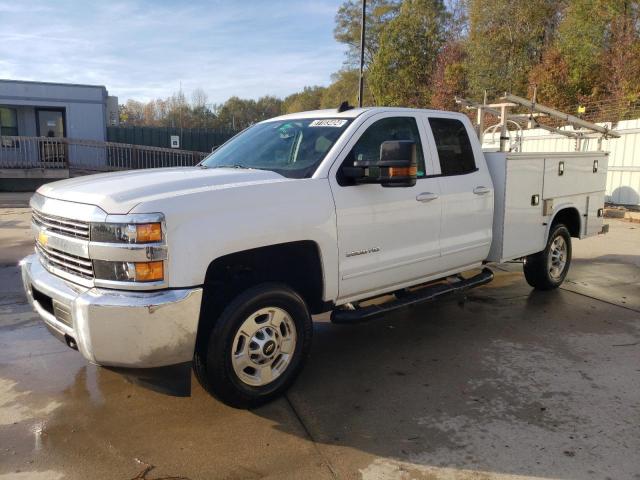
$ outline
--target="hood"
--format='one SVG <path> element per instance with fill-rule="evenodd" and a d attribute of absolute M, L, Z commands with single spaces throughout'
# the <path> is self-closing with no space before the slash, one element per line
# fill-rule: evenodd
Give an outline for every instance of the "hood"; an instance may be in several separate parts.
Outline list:
<path fill-rule="evenodd" d="M 206 169 L 198 167 L 178 167 L 174 168 L 148 169 L 83 176 L 46 184 L 39 188 L 37 192 L 47 197 L 74 202 L 97 205 L 109 214 L 120 214 L 127 213 L 137 205 L 142 202 L 187 194 L 197 190 L 209 190 L 261 183 L 288 181 L 285 177 L 270 171 L 227 168 Z"/>

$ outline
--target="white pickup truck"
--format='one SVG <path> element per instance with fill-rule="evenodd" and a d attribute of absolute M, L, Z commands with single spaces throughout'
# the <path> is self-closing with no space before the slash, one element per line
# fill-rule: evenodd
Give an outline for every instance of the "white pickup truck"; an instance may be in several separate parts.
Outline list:
<path fill-rule="evenodd" d="M 113 367 L 148 368 L 192 362 L 197 378 L 207 390 L 232 406 L 246 407 L 261 404 L 281 394 L 294 380 L 309 353 L 313 329 L 311 315 L 330 311 L 333 322 L 352 322 L 490 282 L 493 275 L 483 264 L 523 258 L 525 279 L 536 289 L 554 289 L 563 282 L 571 261 L 571 238 L 582 238 L 604 231 L 602 220 L 607 163 L 607 153 L 523 154 L 483 153 L 469 118 L 459 113 L 399 108 L 365 108 L 314 111 L 277 117 L 255 125 L 231 139 L 196 166 L 108 173 L 65 180 L 42 186 L 31 199 L 37 252 L 21 261 L 24 286 L 30 302 L 52 332 L 94 364 Z M 386 302 L 367 302 L 385 294 Z"/>

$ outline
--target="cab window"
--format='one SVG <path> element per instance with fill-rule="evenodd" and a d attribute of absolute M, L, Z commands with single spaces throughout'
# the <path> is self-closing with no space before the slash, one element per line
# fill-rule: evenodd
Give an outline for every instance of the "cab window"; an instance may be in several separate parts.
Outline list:
<path fill-rule="evenodd" d="M 470 140 L 466 129 L 464 125 L 460 120 L 445 118 L 429 118 L 429 122 L 434 138 L 437 150 L 442 175 L 445 176 L 466 174 L 477 170 L 474 156 Z"/>
<path fill-rule="evenodd" d="M 375 161 L 379 160 L 381 144 L 386 141 L 393 140 L 413 140 L 416 144 L 417 165 L 418 167 L 417 177 L 420 178 L 426 176 L 424 157 L 417 123 L 415 117 L 392 117 L 379 120 L 369 126 L 359 139 L 342 163 L 342 167 L 353 166 L 354 161 Z M 343 186 L 352 185 L 356 183 L 352 180 L 347 178 L 342 175 L 342 168 L 338 172 L 338 183 Z"/>

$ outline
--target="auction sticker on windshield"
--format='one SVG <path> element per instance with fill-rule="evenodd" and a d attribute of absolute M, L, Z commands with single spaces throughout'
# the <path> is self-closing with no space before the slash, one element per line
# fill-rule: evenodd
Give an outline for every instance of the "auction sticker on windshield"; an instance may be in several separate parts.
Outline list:
<path fill-rule="evenodd" d="M 339 128 L 343 126 L 348 122 L 344 119 L 321 119 L 319 120 L 315 120 L 309 124 L 309 127 L 334 127 Z"/>

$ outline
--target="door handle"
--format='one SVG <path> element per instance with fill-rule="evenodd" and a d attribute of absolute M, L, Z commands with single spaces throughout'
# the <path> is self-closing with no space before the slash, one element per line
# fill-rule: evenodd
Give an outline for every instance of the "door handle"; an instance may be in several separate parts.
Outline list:
<path fill-rule="evenodd" d="M 424 192 L 422 193 L 421 193 L 416 196 L 416 200 L 420 202 L 429 202 L 434 200 L 438 198 L 438 194 L 433 193 L 429 192 Z"/>
<path fill-rule="evenodd" d="M 478 187 L 474 188 L 473 193 L 479 195 L 483 195 L 489 193 L 491 190 L 489 188 L 482 186 L 476 186 Z"/>

